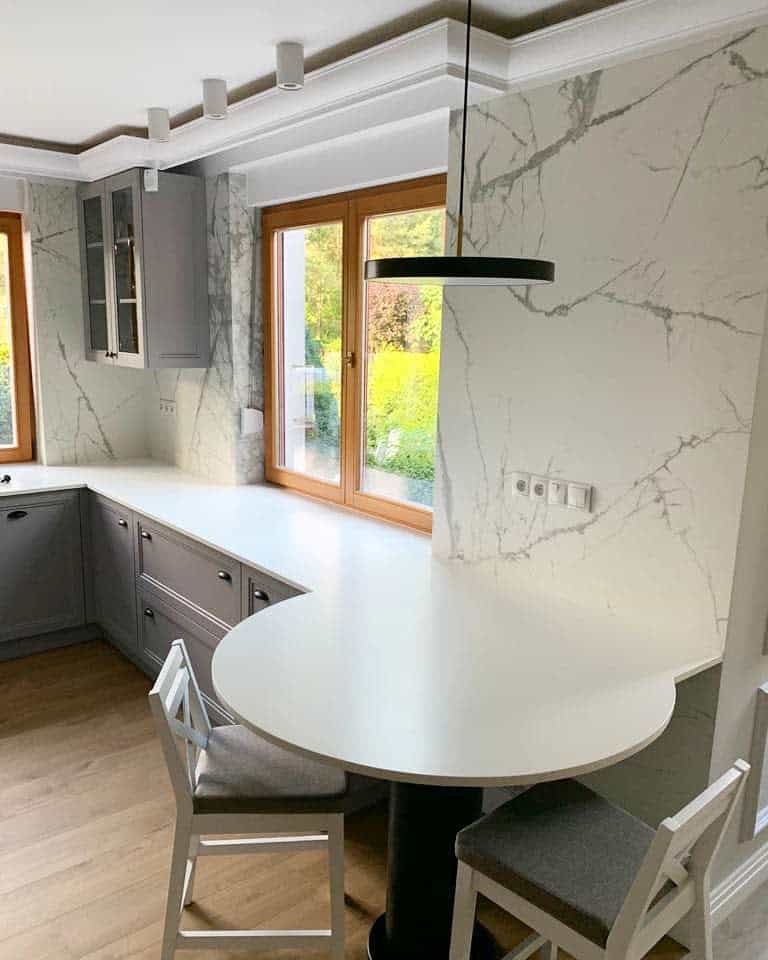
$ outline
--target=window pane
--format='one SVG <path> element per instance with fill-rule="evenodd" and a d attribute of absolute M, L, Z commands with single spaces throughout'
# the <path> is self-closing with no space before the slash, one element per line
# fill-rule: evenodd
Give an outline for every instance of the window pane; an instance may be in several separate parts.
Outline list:
<path fill-rule="evenodd" d="M 278 251 L 282 280 L 278 309 L 280 344 L 279 361 L 280 419 L 277 462 L 286 469 L 336 484 L 340 481 L 341 352 L 343 298 L 342 293 L 342 252 L 343 230 L 340 222 L 282 231 L 278 234 Z"/>
<path fill-rule="evenodd" d="M 432 505 L 436 435 L 442 291 L 439 287 L 373 283 L 367 285 L 365 325 L 367 362 L 366 369 L 364 424 L 365 452 L 361 488 L 366 492 L 428 507 Z M 371 217 L 367 224 L 367 259 L 411 255 L 441 255 L 444 251 L 445 214 L 443 208 Z"/>
<path fill-rule="evenodd" d="M 15 416 L 13 408 L 14 396 L 12 357 L 10 279 L 9 247 L 7 234 L 0 233 L 0 448 L 16 446 Z"/>

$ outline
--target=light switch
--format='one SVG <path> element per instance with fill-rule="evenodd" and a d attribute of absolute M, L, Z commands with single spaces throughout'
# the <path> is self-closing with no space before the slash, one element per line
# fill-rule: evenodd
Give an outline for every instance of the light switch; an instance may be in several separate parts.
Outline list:
<path fill-rule="evenodd" d="M 548 483 L 548 491 L 547 502 L 552 505 L 565 505 L 567 493 L 567 482 L 556 479 L 550 479 Z"/>
<path fill-rule="evenodd" d="M 567 488 L 567 505 L 572 508 L 588 511 L 591 509 L 591 487 L 583 484 L 568 483 Z"/>
<path fill-rule="evenodd" d="M 530 475 L 525 473 L 518 473 L 520 472 L 511 474 L 511 478 L 514 490 L 516 494 L 527 497 L 530 491 Z"/>
<path fill-rule="evenodd" d="M 538 476 L 531 476 L 530 485 L 530 499 L 537 501 L 546 501 L 547 497 L 548 480 L 546 478 Z"/>

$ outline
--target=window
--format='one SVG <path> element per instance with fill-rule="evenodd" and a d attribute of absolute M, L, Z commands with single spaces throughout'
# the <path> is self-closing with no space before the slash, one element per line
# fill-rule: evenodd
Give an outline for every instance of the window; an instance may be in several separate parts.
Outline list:
<path fill-rule="evenodd" d="M 0 213 L 0 462 L 30 460 L 33 454 L 33 406 L 24 276 L 21 219 L 19 215 Z"/>
<path fill-rule="evenodd" d="M 267 314 L 266 475 L 271 481 L 401 523 L 430 531 L 435 458 L 442 293 L 440 288 L 393 284 L 364 284 L 363 263 L 373 257 L 440 254 L 444 251 L 445 217 L 445 180 L 441 176 L 324 199 L 274 207 L 264 212 L 265 272 Z"/>

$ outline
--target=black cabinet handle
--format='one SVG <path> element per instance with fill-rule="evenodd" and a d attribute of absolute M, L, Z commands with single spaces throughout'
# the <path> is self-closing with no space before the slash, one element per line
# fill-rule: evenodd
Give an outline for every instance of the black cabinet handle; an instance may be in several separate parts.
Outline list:
<path fill-rule="evenodd" d="M 11 476 L 8 474 L 4 474 L 0 479 L 0 483 L 7 484 L 11 482 Z"/>
<path fill-rule="evenodd" d="M 119 518 L 118 521 L 118 525 L 121 527 L 126 528 L 128 525 L 127 521 L 123 518 Z"/>
<path fill-rule="evenodd" d="M 144 611 L 144 616 L 153 620 L 155 615 L 153 610 L 151 608 L 147 607 Z"/>
<path fill-rule="evenodd" d="M 270 602 L 270 598 L 268 594 L 264 591 L 256 587 L 253 591 L 253 598 L 256 600 L 262 601 L 267 604 L 271 603 Z"/>
<path fill-rule="evenodd" d="M 217 573 L 218 578 L 223 581 L 227 582 L 231 582 L 232 578 L 231 574 L 227 571 L 223 570 L 219 570 Z"/>
<path fill-rule="evenodd" d="M 24 518 L 28 515 L 27 511 L 23 510 L 17 510 L 7 513 L 7 520 L 11 521 L 14 520 L 19 520 Z"/>
<path fill-rule="evenodd" d="M 145 540 L 149 541 L 153 540 L 151 534 L 147 531 L 142 529 L 141 534 L 141 538 Z"/>

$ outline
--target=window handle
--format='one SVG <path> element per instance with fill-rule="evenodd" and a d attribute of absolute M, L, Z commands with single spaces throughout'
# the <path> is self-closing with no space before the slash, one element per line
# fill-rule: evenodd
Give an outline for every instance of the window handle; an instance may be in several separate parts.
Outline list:
<path fill-rule="evenodd" d="M 356 358 L 354 351 L 347 351 L 343 356 L 344 364 L 350 368 L 354 368 L 355 364 Z"/>

